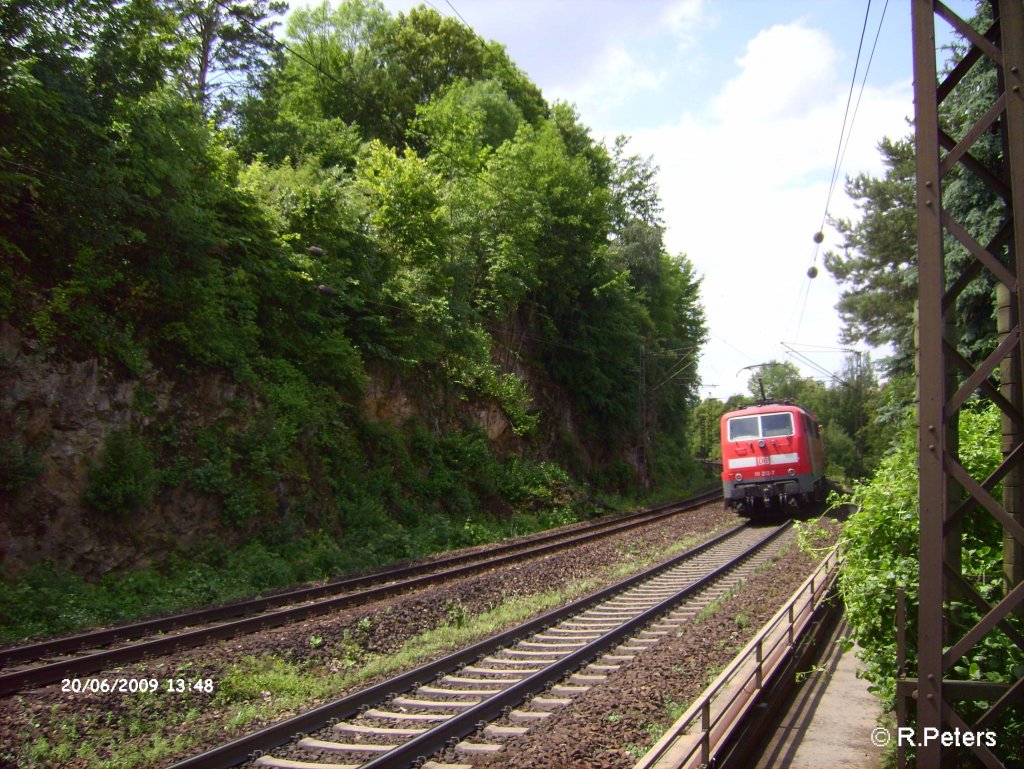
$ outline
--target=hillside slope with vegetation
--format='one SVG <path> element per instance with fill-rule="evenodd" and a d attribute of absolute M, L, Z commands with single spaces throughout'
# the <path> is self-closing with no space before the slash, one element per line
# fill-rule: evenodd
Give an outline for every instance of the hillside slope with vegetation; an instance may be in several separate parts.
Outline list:
<path fill-rule="evenodd" d="M 652 161 L 629 154 L 625 138 L 608 147 L 594 140 L 571 106 L 550 103 L 498 45 L 428 8 L 392 16 L 375 0 L 350 0 L 295 10 L 277 30 L 281 2 L 15 0 L 0 9 L 0 551 L 5 575 L 0 614 L 24 618 L 18 634 L 115 619 L 158 593 L 168 606 L 210 600 L 564 522 L 592 511 L 591 492 L 677 491 L 697 479 L 686 425 L 696 398 L 696 356 L 706 337 L 697 276 L 688 258 L 664 250 Z M 65 609 L 25 609 L 26 597 L 43 595 Z"/>

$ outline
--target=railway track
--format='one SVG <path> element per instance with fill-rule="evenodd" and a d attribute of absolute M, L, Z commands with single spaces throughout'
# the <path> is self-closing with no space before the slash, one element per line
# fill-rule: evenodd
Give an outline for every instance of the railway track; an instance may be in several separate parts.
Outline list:
<path fill-rule="evenodd" d="M 175 765 L 172 769 L 214 769 L 254 761 L 253 766 L 274 769 L 375 769 L 434 765 L 426 759 L 447 748 L 469 753 L 501 750 L 500 739 L 525 733 L 531 722 L 542 719 L 658 641 L 736 585 L 772 554 L 781 534 L 789 528 L 788 522 L 770 528 L 741 525 L 663 564 L 485 641 L 382 683 Z M 479 734 L 486 742 L 466 741 L 471 734 Z M 506 715 L 509 725 L 491 724 Z"/>
<path fill-rule="evenodd" d="M 521 559 L 535 557 L 648 524 L 722 498 L 720 489 L 689 499 L 599 521 L 572 530 L 535 535 L 475 552 L 449 555 L 430 562 L 404 566 L 361 577 L 350 578 L 216 607 L 0 650 L 0 696 L 124 664 L 290 623 L 367 603 L 417 588 L 476 573 Z"/>

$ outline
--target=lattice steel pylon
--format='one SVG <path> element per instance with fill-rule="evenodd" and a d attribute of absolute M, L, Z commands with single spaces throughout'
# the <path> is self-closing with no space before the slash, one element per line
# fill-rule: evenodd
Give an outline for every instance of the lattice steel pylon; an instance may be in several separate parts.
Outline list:
<path fill-rule="evenodd" d="M 1011 683 L 989 681 L 979 646 L 997 634 L 1024 649 L 1018 616 L 1024 612 L 1024 586 L 1019 555 L 1024 544 L 1018 489 L 1024 455 L 1024 416 L 1021 412 L 1022 348 L 1021 319 L 1024 315 L 1024 81 L 1024 1 L 992 0 L 992 26 L 978 31 L 937 0 L 911 0 L 913 17 L 919 294 L 918 411 L 920 570 L 916 676 L 901 680 L 900 696 L 916 696 L 916 766 L 931 769 L 971 762 L 990 767 L 1005 767 L 1013 739 L 1019 745 L 1023 735 L 1001 734 L 997 727 L 1024 703 L 1024 678 Z M 957 298 L 977 279 L 1003 285 L 999 344 L 982 362 L 973 365 L 956 350 L 954 313 Z M 1004 412 L 1004 459 L 989 478 L 973 478 L 962 465 L 956 433 L 959 413 L 978 390 Z M 1004 530 L 1005 589 L 987 598 L 962 575 L 961 526 L 968 516 L 992 516 Z M 1003 223 L 996 234 L 979 235 L 967 221 L 957 221 L 943 197 L 943 180 L 955 171 L 982 183 L 1003 206 Z M 940 117 L 939 105 L 958 87 L 964 88 L 973 67 L 995 67 L 995 98 L 981 108 L 973 125 L 953 125 Z M 952 26 L 972 48 L 939 82 L 935 30 L 937 18 Z M 944 256 L 944 243 L 963 245 L 968 255 L 961 269 L 951 268 Z M 993 135 L 1000 137 L 1001 152 L 972 152 Z M 957 603 L 973 607 L 975 617 L 965 624 Z M 990 493 L 998 484 L 1007 484 L 1002 504 Z M 992 737 L 962 739 L 958 734 L 992 733 Z"/>

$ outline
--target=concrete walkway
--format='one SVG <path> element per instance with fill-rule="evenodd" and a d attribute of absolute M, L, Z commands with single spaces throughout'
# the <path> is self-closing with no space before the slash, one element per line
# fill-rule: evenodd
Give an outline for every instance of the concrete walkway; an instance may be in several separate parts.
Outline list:
<path fill-rule="evenodd" d="M 868 690 L 868 682 L 855 677 L 858 663 L 852 650 L 844 653 L 841 640 L 849 633 L 844 621 L 840 622 L 828 641 L 822 657 L 816 663 L 816 668 L 796 690 L 788 708 L 755 765 L 759 769 L 879 769 L 882 765 L 882 749 L 872 744 L 872 736 L 881 707 L 878 701 Z"/>

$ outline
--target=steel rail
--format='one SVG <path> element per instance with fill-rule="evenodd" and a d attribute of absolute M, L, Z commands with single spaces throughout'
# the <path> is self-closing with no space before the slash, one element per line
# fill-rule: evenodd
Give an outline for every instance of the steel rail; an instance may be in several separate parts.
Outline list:
<path fill-rule="evenodd" d="M 134 630 L 157 633 L 206 622 L 217 621 L 249 612 L 250 616 L 195 630 L 141 641 L 129 646 L 114 648 L 0 674 L 0 697 L 29 687 L 49 684 L 68 676 L 87 674 L 111 666 L 131 663 L 146 658 L 289 623 L 392 596 L 413 588 L 466 575 L 515 561 L 571 547 L 593 539 L 635 528 L 696 507 L 722 496 L 719 490 L 690 499 L 666 504 L 597 524 L 581 533 L 559 533 L 501 545 L 488 551 L 456 555 L 433 562 L 298 590 L 227 606 L 95 632 L 0 652 L 0 667 L 28 655 L 30 650 L 36 650 L 36 657 L 80 651 L 89 639 L 94 646 L 126 639 L 125 631 Z M 265 609 L 304 600 L 316 602 L 269 611 Z M 382 582 L 376 586 L 327 598 L 319 597 Z M 428 575 L 406 576 L 430 570 Z"/>
<path fill-rule="evenodd" d="M 27 661 L 57 654 L 71 653 L 90 646 L 99 646 L 155 633 L 163 633 L 204 622 L 221 620 L 334 594 L 426 572 L 441 566 L 465 563 L 491 555 L 557 539 L 570 535 L 564 532 L 546 532 L 495 546 L 485 551 L 444 556 L 425 563 L 399 566 L 355 577 L 333 580 L 324 584 L 301 588 L 203 609 L 101 629 L 0 650 L 0 668 L 13 662 Z M 676 512 L 672 508 L 704 504 L 720 496 L 720 492 L 712 491 L 690 499 L 667 503 L 641 511 L 591 523 L 583 532 L 612 528 L 623 523 L 648 517 L 651 521 Z"/>
<path fill-rule="evenodd" d="M 757 634 L 635 766 L 634 769 L 697 769 L 702 766 L 712 766 L 720 762 L 722 749 L 741 731 L 747 719 L 755 713 L 764 693 L 771 689 L 780 673 L 797 653 L 801 639 L 810 631 L 824 604 L 833 596 L 840 561 L 839 550 L 837 545 L 823 559 L 811 574 Z"/>
<path fill-rule="evenodd" d="M 353 716 L 393 695 L 408 691 L 423 682 L 454 671 L 478 659 L 559 622 L 701 554 L 748 528 L 748 524 L 742 524 L 657 566 L 464 649 L 381 683 L 173 765 L 172 769 L 225 769 L 242 763 L 293 740 L 299 735 L 315 732 L 335 721 Z M 484 707 L 490 699 L 466 711 L 474 714 L 471 720 L 456 716 L 440 727 L 429 730 L 414 740 L 415 747 L 399 746 L 396 750 L 416 752 L 416 758 L 427 749 L 428 742 L 440 749 L 453 737 L 472 733 L 484 716 Z M 549 679 L 542 684 L 539 672 L 512 687 L 521 697 L 546 685 Z M 599 638 L 572 655 L 565 671 L 583 664 L 584 649 L 593 656 L 599 653 Z M 684 594 L 678 594 L 640 615 L 648 621 L 684 598 Z M 367 766 L 397 766 L 403 759 L 393 750 Z M 762 547 L 786 530 L 791 522 L 787 521 L 756 544 L 755 548 Z M 752 552 L 753 548 L 714 572 L 719 574 L 730 569 Z M 444 725 L 450 727 L 455 718 L 458 727 L 453 731 L 442 731 Z M 700 588 L 694 583 L 682 591 L 687 594 Z M 500 711 L 510 703 L 502 694 L 502 699 Z M 699 579 L 699 584 L 706 584 L 713 576 Z M 613 643 L 624 636 L 616 633 Z M 635 628 L 637 620 L 627 623 Z"/>
<path fill-rule="evenodd" d="M 414 738 L 407 743 L 362 765 L 360 769 L 384 769 L 411 764 L 444 748 L 451 740 L 465 737 L 477 730 L 477 724 L 499 717 L 505 709 L 542 690 L 593 659 L 625 638 L 630 636 L 695 593 L 712 583 L 773 540 L 789 527 L 791 521 L 787 521 L 774 532 L 745 550 L 740 555 L 700 578 L 673 596 L 662 601 L 624 624 L 551 665 L 460 714 Z"/>

